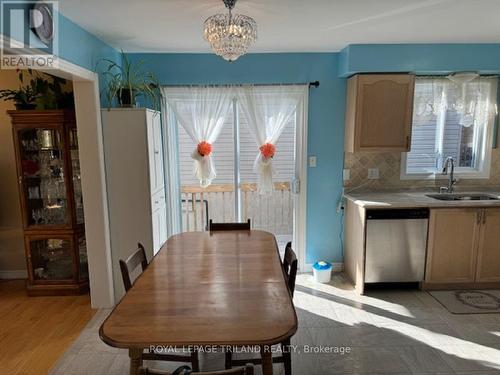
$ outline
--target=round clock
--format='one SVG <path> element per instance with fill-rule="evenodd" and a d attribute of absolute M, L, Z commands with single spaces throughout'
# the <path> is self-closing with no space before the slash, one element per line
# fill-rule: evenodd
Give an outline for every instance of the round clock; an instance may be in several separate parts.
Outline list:
<path fill-rule="evenodd" d="M 47 4 L 42 2 L 34 5 L 32 10 L 31 15 L 32 30 L 38 37 L 42 42 L 48 45 L 54 36 L 54 23 L 52 11 L 51 7 Z"/>

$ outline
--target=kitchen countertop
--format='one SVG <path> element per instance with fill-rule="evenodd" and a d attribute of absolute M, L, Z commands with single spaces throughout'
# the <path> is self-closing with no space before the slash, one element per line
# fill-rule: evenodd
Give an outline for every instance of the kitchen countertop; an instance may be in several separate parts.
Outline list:
<path fill-rule="evenodd" d="M 436 190 L 416 191 L 408 190 L 404 191 L 400 190 L 398 191 L 383 191 L 355 192 L 343 194 L 345 198 L 362 207 L 367 208 L 412 208 L 419 207 L 440 208 L 463 207 L 500 207 L 500 200 L 493 200 L 475 201 L 471 200 L 459 201 L 443 201 L 425 196 L 428 194 L 437 194 Z M 472 190 L 462 191 L 457 190 L 456 194 L 487 194 L 500 197 L 500 190 Z"/>

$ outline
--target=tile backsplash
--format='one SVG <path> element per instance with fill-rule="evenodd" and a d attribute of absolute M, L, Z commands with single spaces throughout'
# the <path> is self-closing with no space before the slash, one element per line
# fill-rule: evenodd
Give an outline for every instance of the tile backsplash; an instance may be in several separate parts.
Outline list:
<path fill-rule="evenodd" d="M 344 155 L 344 169 L 350 169 L 350 179 L 344 182 L 344 187 L 349 188 L 354 188 L 364 184 L 367 184 L 363 187 L 368 190 L 394 189 L 397 188 L 435 188 L 446 184 L 447 176 L 442 176 L 444 179 L 428 180 L 400 180 L 401 158 L 401 153 L 385 153 L 363 152 L 350 153 L 346 152 Z M 459 179 L 458 187 L 464 186 L 477 187 L 500 186 L 500 149 L 492 149 L 491 171 L 489 179 Z M 379 172 L 379 180 L 367 180 L 369 168 L 378 168 Z"/>

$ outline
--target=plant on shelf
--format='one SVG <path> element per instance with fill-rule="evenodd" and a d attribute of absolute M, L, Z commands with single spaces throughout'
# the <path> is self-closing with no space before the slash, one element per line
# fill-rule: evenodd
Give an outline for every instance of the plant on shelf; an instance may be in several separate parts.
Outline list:
<path fill-rule="evenodd" d="M 58 77 L 53 76 L 49 76 L 47 82 L 43 89 L 42 95 L 37 100 L 38 108 L 43 109 L 63 109 L 74 108 L 74 96 L 72 91 L 65 91 L 63 86 L 67 83 L 66 79 Z"/>
<path fill-rule="evenodd" d="M 22 70 L 17 69 L 20 86 L 17 90 L 7 89 L 0 90 L 0 99 L 14 102 L 16 109 L 35 109 L 37 106 L 37 101 L 46 89 L 48 82 L 40 77 L 38 76 L 33 76 L 32 71 L 28 70 L 30 77 L 29 81 L 25 83 L 25 76 Z"/>
<path fill-rule="evenodd" d="M 40 109 L 44 110 L 72 108 L 74 107 L 73 93 L 70 91 L 64 91 L 63 85 L 67 83 L 65 79 L 45 74 L 29 69 L 25 71 L 17 69 L 20 86 L 17 90 L 9 89 L 0 90 L 0 99 L 13 102 L 17 110 L 27 110 Z"/>
<path fill-rule="evenodd" d="M 107 66 L 101 73 L 105 81 L 106 86 L 104 92 L 109 107 L 111 107 L 115 99 L 118 99 L 120 107 L 135 107 L 137 102 L 137 98 L 142 96 L 146 100 L 152 105 L 153 109 L 158 110 L 160 106 L 160 100 L 161 96 L 157 79 L 153 73 L 143 70 L 144 60 L 133 63 L 127 58 L 126 54 L 122 51 L 121 56 L 122 60 L 121 64 L 108 59 L 103 59 L 99 61 L 96 67 L 103 63 Z"/>

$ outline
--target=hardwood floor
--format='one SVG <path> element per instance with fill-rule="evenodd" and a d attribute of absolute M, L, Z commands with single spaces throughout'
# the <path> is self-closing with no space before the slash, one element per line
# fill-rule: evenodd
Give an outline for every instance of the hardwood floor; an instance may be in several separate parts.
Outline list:
<path fill-rule="evenodd" d="M 77 337 L 95 312 L 90 306 L 90 295 L 51 297 L 28 297 L 25 291 L 24 280 L 12 280 L 10 281 L 0 281 L 0 372 L 6 374 L 46 375 L 53 366 L 57 360 Z"/>

